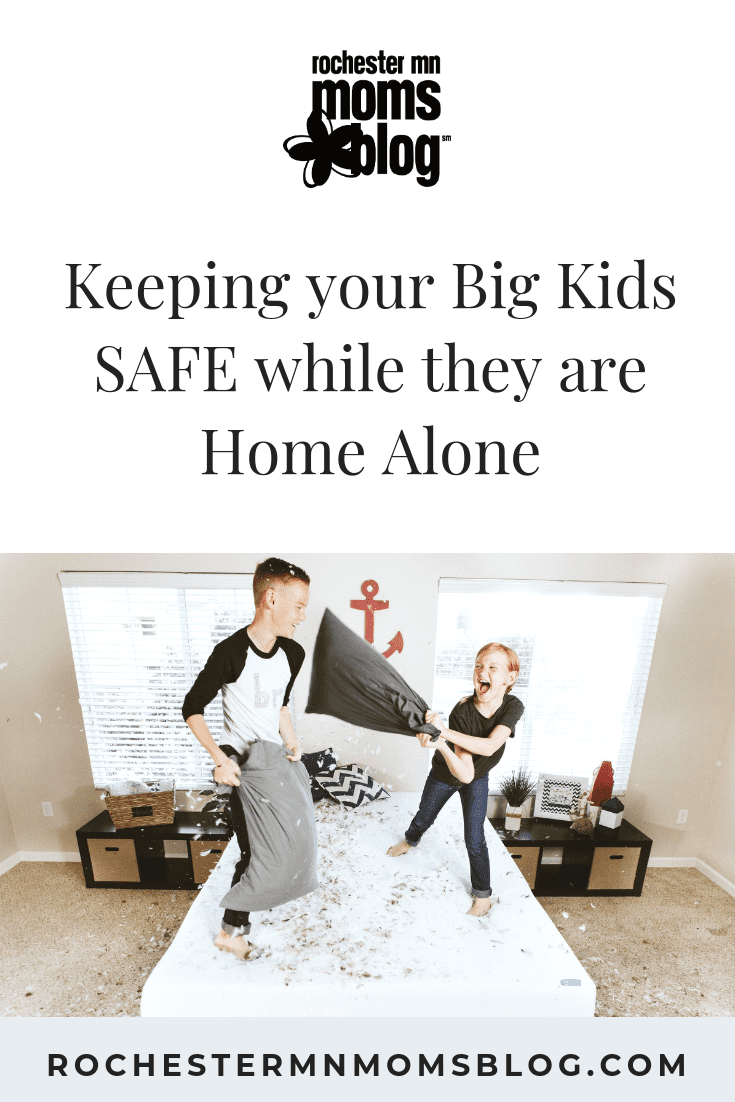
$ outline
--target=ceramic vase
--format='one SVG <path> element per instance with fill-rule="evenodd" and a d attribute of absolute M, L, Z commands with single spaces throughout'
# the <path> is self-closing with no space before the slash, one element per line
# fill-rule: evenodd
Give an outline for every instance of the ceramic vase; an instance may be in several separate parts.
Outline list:
<path fill-rule="evenodd" d="M 520 830 L 521 822 L 522 807 L 515 807 L 507 806 L 505 814 L 505 830 L 508 832 L 514 832 Z"/>

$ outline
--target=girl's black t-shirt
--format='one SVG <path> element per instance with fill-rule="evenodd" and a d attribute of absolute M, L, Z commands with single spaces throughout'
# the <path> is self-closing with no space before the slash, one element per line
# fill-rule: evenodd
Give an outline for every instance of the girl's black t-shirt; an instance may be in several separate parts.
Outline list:
<path fill-rule="evenodd" d="M 507 694 L 502 703 L 493 715 L 486 717 L 479 712 L 474 703 L 474 695 L 454 706 L 449 718 L 449 728 L 474 737 L 488 738 L 496 726 L 501 725 L 511 728 L 510 738 L 514 737 L 516 726 L 524 713 L 524 704 L 512 694 Z M 491 756 L 472 754 L 474 769 L 474 780 L 486 774 L 501 760 L 505 750 L 505 743 Z M 437 779 L 460 788 L 464 782 L 458 780 L 451 772 L 442 754 L 437 749 L 432 760 L 432 773 Z M 449 748 L 454 749 L 454 744 L 448 741 Z"/>

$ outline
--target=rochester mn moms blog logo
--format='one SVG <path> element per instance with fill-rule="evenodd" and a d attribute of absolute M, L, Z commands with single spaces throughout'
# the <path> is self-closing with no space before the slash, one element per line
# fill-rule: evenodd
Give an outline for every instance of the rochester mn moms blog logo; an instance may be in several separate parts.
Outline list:
<path fill-rule="evenodd" d="M 311 109 L 306 121 L 306 133 L 289 137 L 283 147 L 293 160 L 304 163 L 303 182 L 309 188 L 325 185 L 333 172 L 349 178 L 376 175 L 415 176 L 416 182 L 425 187 L 435 186 L 440 177 L 440 144 L 450 140 L 450 135 L 400 133 L 395 124 L 411 123 L 409 130 L 416 130 L 416 122 L 435 122 L 441 115 L 440 86 L 433 78 L 416 80 L 403 76 L 405 56 L 386 55 L 382 49 L 377 55 L 352 55 L 343 50 L 341 55 L 312 56 L 312 72 L 321 79 L 313 79 Z M 440 56 L 414 55 L 409 58 L 411 76 L 439 75 Z M 359 77 L 350 83 L 345 76 Z M 366 130 L 362 123 L 372 124 Z"/>

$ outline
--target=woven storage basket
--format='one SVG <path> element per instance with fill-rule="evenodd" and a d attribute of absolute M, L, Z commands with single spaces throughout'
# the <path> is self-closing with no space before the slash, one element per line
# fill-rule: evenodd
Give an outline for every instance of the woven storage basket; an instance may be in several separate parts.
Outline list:
<path fill-rule="evenodd" d="M 168 825 L 174 823 L 175 807 L 175 791 L 165 791 L 157 793 L 151 792 L 120 796 L 106 795 L 105 804 L 116 829 L 157 825 Z"/>

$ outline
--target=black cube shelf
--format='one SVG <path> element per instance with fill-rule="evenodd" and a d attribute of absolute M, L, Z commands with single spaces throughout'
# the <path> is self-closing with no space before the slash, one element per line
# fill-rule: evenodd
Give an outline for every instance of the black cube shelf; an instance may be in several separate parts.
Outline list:
<path fill-rule="evenodd" d="M 522 819 L 520 828 L 516 833 L 505 832 L 503 818 L 490 819 L 491 824 L 516 862 L 536 896 L 568 896 L 585 895 L 640 896 L 650 855 L 652 840 L 625 820 L 615 832 L 606 834 L 597 828 L 592 836 L 582 836 L 570 830 L 570 823 L 533 819 Z"/>
<path fill-rule="evenodd" d="M 230 826 L 216 823 L 218 814 L 209 812 L 177 812 L 173 824 L 115 829 L 108 811 L 104 811 L 76 832 L 86 886 L 90 888 L 122 888 L 191 890 L 204 883 L 222 855 L 233 832 Z"/>

